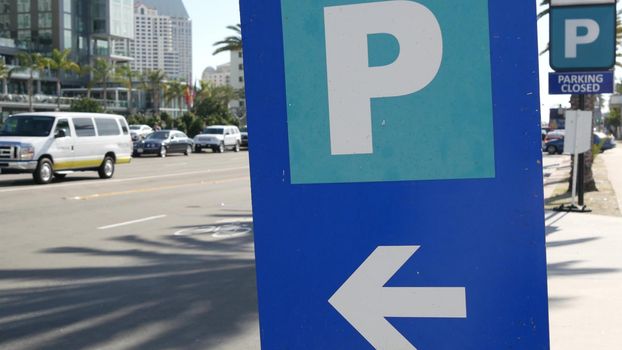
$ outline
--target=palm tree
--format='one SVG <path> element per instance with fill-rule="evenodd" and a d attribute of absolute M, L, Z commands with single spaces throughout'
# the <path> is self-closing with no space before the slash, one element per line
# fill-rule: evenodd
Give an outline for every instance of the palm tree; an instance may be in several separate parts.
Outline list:
<path fill-rule="evenodd" d="M 93 79 L 96 83 L 101 83 L 103 88 L 103 98 L 104 110 L 108 109 L 107 108 L 107 88 L 110 81 L 113 75 L 114 70 L 114 66 L 107 59 L 103 58 L 97 58 L 94 62 L 92 69 Z"/>
<path fill-rule="evenodd" d="M 167 84 L 165 93 L 165 97 L 168 102 L 172 101 L 176 101 L 179 109 L 179 116 L 181 117 L 183 114 L 183 100 L 185 96 L 187 85 L 179 81 L 172 81 Z M 173 120 L 174 122 L 174 117 Z"/>
<path fill-rule="evenodd" d="M 132 97 L 133 86 L 133 82 L 138 79 L 140 75 L 139 72 L 132 70 L 129 64 L 125 64 L 120 66 L 116 70 L 116 79 L 127 88 L 128 92 L 128 110 L 130 115 L 133 114 L 133 101 Z"/>
<path fill-rule="evenodd" d="M 46 60 L 49 65 L 49 67 L 55 74 L 56 85 L 57 91 L 57 109 L 60 110 L 61 88 L 61 75 L 65 72 L 69 71 L 77 73 L 81 72 L 80 71 L 80 66 L 69 58 L 71 51 L 68 49 L 61 51 L 55 48 L 52 52 L 51 57 Z"/>
<path fill-rule="evenodd" d="M 0 60 L 0 80 L 2 80 L 3 86 L 3 95 L 7 95 L 8 93 L 8 79 L 10 75 L 12 69 L 11 69 L 5 64 L 4 60 Z"/>
<path fill-rule="evenodd" d="M 213 55 L 219 54 L 219 53 L 227 51 L 241 51 L 243 46 L 242 43 L 242 39 L 241 24 L 233 25 L 227 26 L 227 28 L 235 32 L 235 34 L 227 37 L 223 40 L 214 43 L 214 46 L 220 46 L 213 53 Z"/>
<path fill-rule="evenodd" d="M 33 85 L 35 73 L 41 73 L 47 68 L 48 64 L 48 60 L 43 57 L 40 53 L 31 53 L 21 52 L 17 54 L 18 63 L 18 67 L 14 68 L 9 75 L 15 72 L 28 72 L 29 76 L 27 86 L 29 102 L 29 111 L 33 112 L 34 110 L 32 98 L 33 98 Z"/>
<path fill-rule="evenodd" d="M 143 88 L 151 94 L 153 103 L 153 108 L 154 114 L 159 114 L 161 95 L 162 91 L 165 87 L 164 80 L 166 79 L 166 75 L 163 71 L 159 70 L 152 70 L 144 72 L 142 79 L 142 83 Z"/>
<path fill-rule="evenodd" d="M 92 78 L 91 74 L 92 70 L 91 66 L 87 65 L 81 65 L 78 74 L 83 77 L 87 77 L 89 79 L 88 80 L 86 84 L 87 92 L 87 98 L 91 98 L 92 89 L 94 85 L 95 81 Z"/>
<path fill-rule="evenodd" d="M 238 92 L 229 86 L 216 86 L 204 81 L 200 81 L 200 87 L 197 92 L 195 102 L 193 109 L 194 113 L 206 119 L 207 124 L 223 123 L 222 122 L 230 123 L 233 122 L 232 115 L 228 107 L 229 102 L 236 99 L 240 96 Z"/>

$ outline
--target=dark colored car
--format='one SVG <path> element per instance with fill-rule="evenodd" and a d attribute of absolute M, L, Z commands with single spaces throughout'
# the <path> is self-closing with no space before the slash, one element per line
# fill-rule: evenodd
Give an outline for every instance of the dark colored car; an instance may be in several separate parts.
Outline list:
<path fill-rule="evenodd" d="M 594 136 L 594 144 L 600 144 L 601 146 L 601 151 L 604 152 L 604 151 L 612 149 L 616 147 L 616 143 L 614 138 L 605 134 L 601 132 L 595 132 L 593 138 Z"/>
<path fill-rule="evenodd" d="M 551 155 L 556 154 L 562 154 L 564 149 L 564 139 L 562 136 L 561 138 L 557 138 L 551 139 L 545 142 L 543 146 L 543 151 L 544 151 Z"/>
<path fill-rule="evenodd" d="M 247 127 L 242 127 L 240 128 L 241 140 L 241 144 L 239 144 L 243 147 L 247 147 L 248 149 L 248 132 Z"/>
<path fill-rule="evenodd" d="M 146 154 L 154 154 L 165 158 L 168 154 L 177 153 L 181 153 L 188 156 L 192 152 L 194 145 L 193 140 L 189 138 L 184 133 L 176 130 L 163 130 L 161 131 L 157 131 L 148 136 L 146 139 L 137 143 L 134 150 L 135 156 L 139 157 Z"/>

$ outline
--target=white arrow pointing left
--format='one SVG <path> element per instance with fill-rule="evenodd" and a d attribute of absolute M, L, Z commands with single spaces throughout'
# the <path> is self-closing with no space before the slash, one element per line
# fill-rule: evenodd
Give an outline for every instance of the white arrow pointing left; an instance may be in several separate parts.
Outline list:
<path fill-rule="evenodd" d="M 415 350 L 417 349 L 387 321 L 385 317 L 420 318 L 466 318 L 466 293 L 465 288 L 447 288 L 383 287 L 391 278 L 415 253 L 421 247 L 417 246 L 405 246 L 387 247 L 378 247 L 329 300 L 330 304 L 377 350 Z"/>

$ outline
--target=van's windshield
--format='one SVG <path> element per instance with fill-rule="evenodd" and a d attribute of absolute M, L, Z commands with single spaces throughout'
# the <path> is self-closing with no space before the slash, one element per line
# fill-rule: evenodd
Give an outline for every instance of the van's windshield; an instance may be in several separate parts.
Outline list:
<path fill-rule="evenodd" d="M 43 116 L 14 116 L 7 119 L 0 130 L 0 136 L 31 137 L 46 137 L 50 135 L 55 118 Z"/>

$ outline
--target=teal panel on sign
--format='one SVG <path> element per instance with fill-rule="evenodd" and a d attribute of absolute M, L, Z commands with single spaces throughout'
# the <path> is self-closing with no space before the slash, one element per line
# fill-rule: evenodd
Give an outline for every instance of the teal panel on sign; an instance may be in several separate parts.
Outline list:
<path fill-rule="evenodd" d="M 286 88 L 291 177 L 294 184 L 402 181 L 495 178 L 495 169 L 489 28 L 488 21 L 488 1 L 446 2 L 423 0 L 416 2 L 429 10 L 437 20 L 442 34 L 442 59 L 436 75 L 423 89 L 405 95 L 388 97 L 376 97 L 366 100 L 371 106 L 371 127 L 372 151 L 353 154 L 336 153 L 331 146 L 331 126 L 329 100 L 329 84 L 324 9 L 333 6 L 359 4 L 398 3 L 403 1 L 281 0 L 285 54 Z M 401 42 L 390 33 L 366 33 L 367 47 L 365 59 L 370 67 L 389 66 L 404 52 Z M 412 71 L 425 71 L 414 62 Z M 364 81 L 359 84 L 369 84 L 373 90 L 374 81 Z M 404 75 L 412 74 L 409 68 L 404 70 Z M 357 123 L 352 123 L 352 130 L 358 129 Z M 344 23 L 345 28 L 352 23 Z"/>
<path fill-rule="evenodd" d="M 550 41 L 551 47 L 551 67 L 555 70 L 561 71 L 582 70 L 607 70 L 613 67 L 615 63 L 616 47 L 615 39 L 616 25 L 616 13 L 615 4 L 610 5 L 603 5 L 568 7 L 551 7 Z"/>

